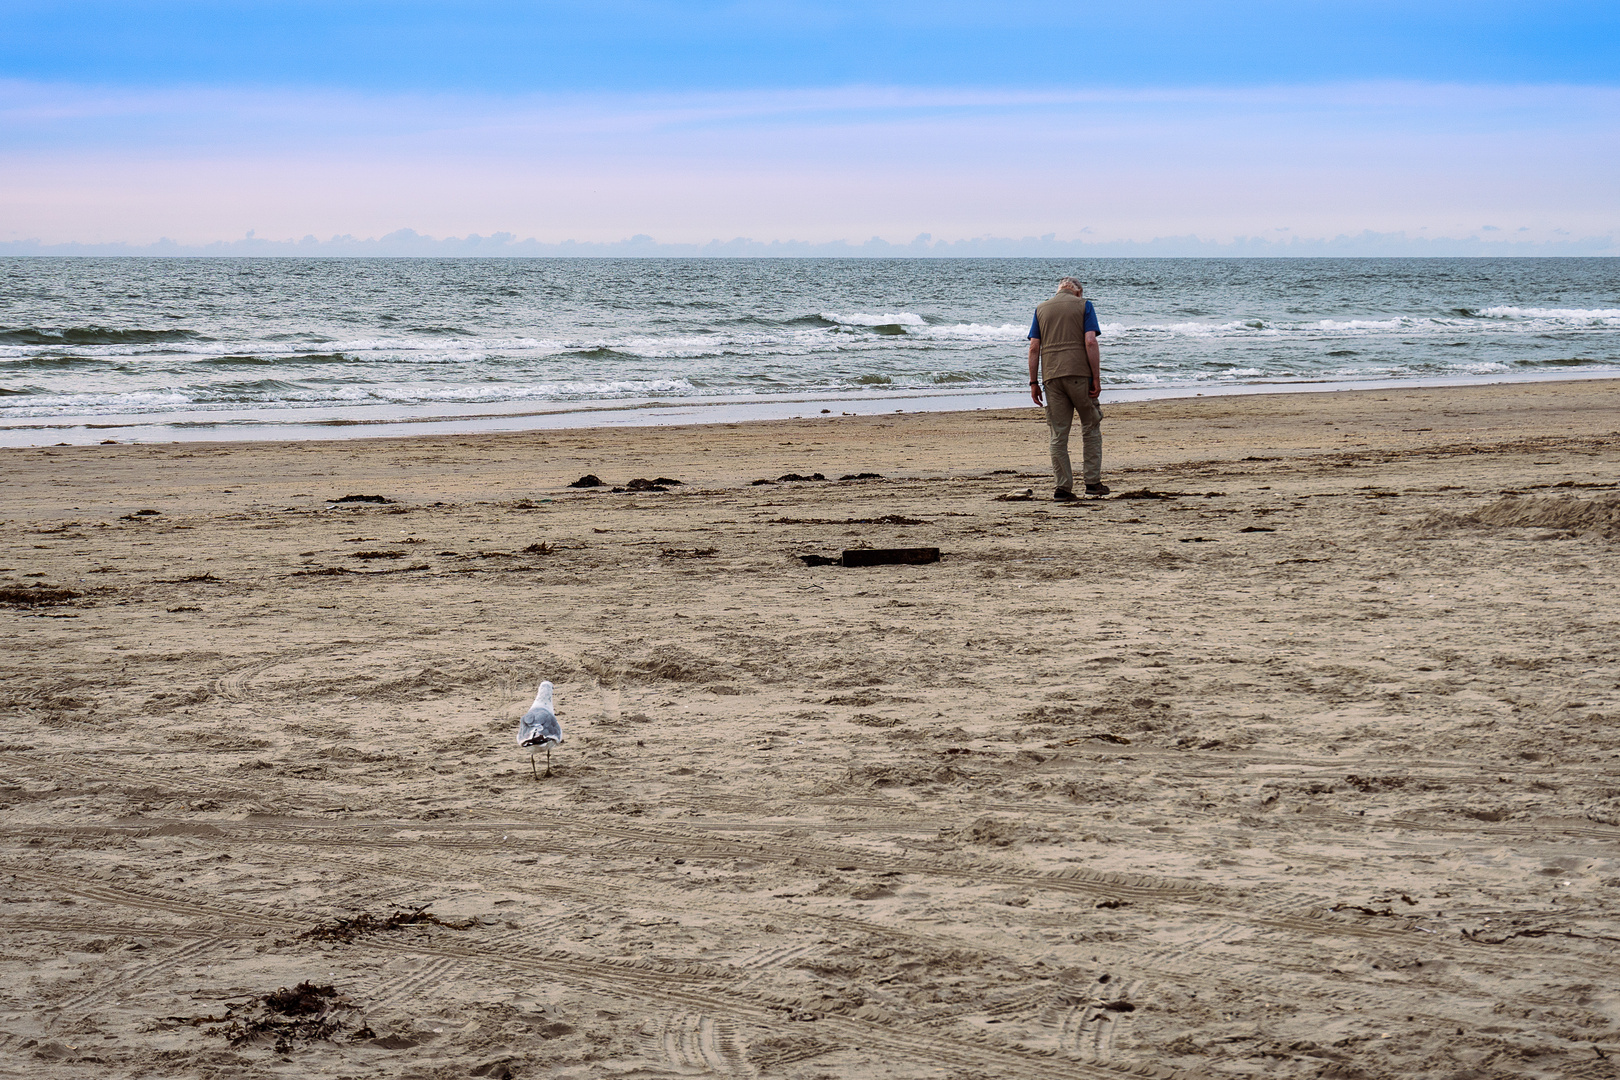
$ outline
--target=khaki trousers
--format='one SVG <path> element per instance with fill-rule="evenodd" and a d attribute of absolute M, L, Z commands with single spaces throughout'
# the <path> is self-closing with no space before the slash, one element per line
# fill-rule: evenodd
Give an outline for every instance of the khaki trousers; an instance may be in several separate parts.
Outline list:
<path fill-rule="evenodd" d="M 1051 460 L 1058 490 L 1072 491 L 1074 478 L 1068 448 L 1069 436 L 1075 414 L 1079 413 L 1083 450 L 1083 479 L 1086 484 L 1101 483 L 1101 422 L 1103 414 L 1097 399 L 1089 396 L 1090 379 L 1085 376 L 1063 376 L 1044 382 L 1046 416 L 1049 428 Z"/>

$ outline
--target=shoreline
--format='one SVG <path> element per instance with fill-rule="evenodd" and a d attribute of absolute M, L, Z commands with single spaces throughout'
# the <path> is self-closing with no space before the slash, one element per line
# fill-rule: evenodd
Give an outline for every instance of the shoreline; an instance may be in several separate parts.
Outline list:
<path fill-rule="evenodd" d="M 870 416 L 898 413 L 943 413 L 1024 408 L 1028 398 L 1024 391 L 969 391 L 863 392 L 787 395 L 778 399 L 726 396 L 707 399 L 645 399 L 616 403 L 559 403 L 551 409 L 517 402 L 491 404 L 478 411 L 447 414 L 441 405 L 254 410 L 234 415 L 229 410 L 24 419 L 0 423 L 0 449 L 115 442 L 136 445 L 206 442 L 292 442 L 565 431 L 626 427 L 680 427 L 814 418 L 819 415 Z M 1164 387 L 1108 387 L 1104 392 L 1103 405 L 1208 398 L 1524 385 L 1620 379 L 1620 371 L 1538 371 L 1522 373 L 1349 381 L 1314 380 L 1306 382 Z"/>

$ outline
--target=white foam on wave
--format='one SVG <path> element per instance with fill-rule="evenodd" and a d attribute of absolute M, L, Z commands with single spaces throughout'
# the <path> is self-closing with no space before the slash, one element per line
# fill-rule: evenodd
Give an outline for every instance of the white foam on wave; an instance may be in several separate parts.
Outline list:
<path fill-rule="evenodd" d="M 1204 338 L 1296 337 L 1324 332 L 1334 334 L 1363 334 L 1384 331 L 1410 331 L 1427 323 L 1439 324 L 1439 320 L 1422 320 L 1409 317 L 1398 317 L 1389 319 L 1316 320 L 1308 322 L 1266 322 L 1259 319 L 1233 320 L 1217 323 L 1188 322 L 1136 325 L 1120 323 L 1101 323 L 1103 337 L 1143 334 Z M 1460 325 L 1462 321 L 1457 320 L 1449 325 Z"/>
<path fill-rule="evenodd" d="M 894 325 L 907 326 L 923 326 L 927 323 L 921 316 L 907 312 L 894 312 L 877 314 L 857 312 L 844 314 L 827 312 L 821 312 L 818 316 L 825 320 L 843 325 L 868 327 Z"/>
<path fill-rule="evenodd" d="M 682 379 L 622 379 L 598 381 L 563 381 L 522 385 L 453 384 L 449 385 L 389 384 L 313 388 L 285 385 L 272 394 L 230 393 L 206 386 L 177 390 L 143 390 L 31 396 L 21 403 L 0 408 L 0 416 L 8 420 L 57 416 L 68 411 L 83 415 L 161 414 L 182 411 L 210 411 L 269 406 L 298 408 L 367 405 L 493 404 L 512 401 L 563 402 L 668 396 L 683 397 L 704 395 L 693 383 Z"/>
<path fill-rule="evenodd" d="M 1125 323 L 1102 322 L 1099 327 L 1103 337 L 1145 334 L 1196 337 L 1213 337 L 1237 335 L 1252 335 L 1267 328 L 1242 321 L 1229 321 L 1220 323 L 1183 322 L 1179 323 L 1134 325 Z"/>
<path fill-rule="evenodd" d="M 972 323 L 960 323 L 955 325 L 926 326 L 916 332 L 908 331 L 908 336 L 934 340 L 991 340 L 1014 339 L 1022 340 L 1027 333 L 1027 328 L 1012 324 L 1004 324 L 997 326 Z"/>
<path fill-rule="evenodd" d="M 188 393 L 173 390 L 155 391 L 139 390 L 115 393 L 65 394 L 42 394 L 14 400 L 17 404 L 6 403 L 0 414 L 4 419 L 53 417 L 67 413 L 98 415 L 118 413 L 167 412 L 195 408 L 196 404 Z"/>
<path fill-rule="evenodd" d="M 607 381 L 552 382 L 522 386 L 488 387 L 464 386 L 436 387 L 407 386 L 394 388 L 389 400 L 394 403 L 537 401 L 569 401 L 667 395 L 692 395 L 697 388 L 685 379 L 623 379 Z"/>
<path fill-rule="evenodd" d="M 1571 320 L 1583 322 L 1595 321 L 1610 324 L 1620 324 L 1620 308 L 1594 309 L 1554 308 L 1528 308 L 1512 306 L 1492 306 L 1477 310 L 1476 316 L 1497 319 L 1513 319 L 1518 318 Z"/>
<path fill-rule="evenodd" d="M 1136 370 L 1104 371 L 1104 386 L 1140 387 L 1237 383 L 1264 379 L 1269 380 L 1287 379 L 1288 373 L 1269 372 L 1262 369 L 1249 367 L 1228 369 L 1219 371 L 1194 371 L 1170 369 L 1162 372 Z"/>
<path fill-rule="evenodd" d="M 295 342 L 230 341 L 122 344 L 0 346 L 0 357 L 21 357 L 70 355 L 97 358 L 141 357 L 171 355 L 214 357 L 236 356 L 293 358 L 312 355 L 387 353 L 437 354 L 451 359 L 492 351 L 560 351 L 568 347 L 566 343 L 553 339 L 516 338 L 435 340 L 430 339 L 361 338 L 363 339 Z"/>
<path fill-rule="evenodd" d="M 1451 320 L 1422 320 L 1409 317 L 1397 317 L 1388 319 L 1357 319 L 1343 320 L 1323 319 L 1310 324 L 1306 324 L 1306 328 L 1340 333 L 1351 332 L 1369 332 L 1389 330 L 1409 331 L 1427 322 L 1435 324 L 1451 323 Z"/>
<path fill-rule="evenodd" d="M 1491 322 L 1482 322 L 1480 317 L 1436 316 L 1397 316 L 1379 319 L 1324 319 L 1301 322 L 1234 320 L 1217 323 L 1191 322 L 1136 324 L 1103 322 L 1101 328 L 1104 336 L 1128 339 L 1134 336 L 1238 339 L 1251 338 L 1277 338 L 1364 337 L 1382 334 L 1437 334 L 1452 335 L 1476 333 L 1488 327 L 1491 333 L 1532 333 L 1550 330 L 1611 329 L 1620 328 L 1620 309 L 1568 309 L 1490 308 L 1479 311 L 1478 316 L 1490 316 Z"/>

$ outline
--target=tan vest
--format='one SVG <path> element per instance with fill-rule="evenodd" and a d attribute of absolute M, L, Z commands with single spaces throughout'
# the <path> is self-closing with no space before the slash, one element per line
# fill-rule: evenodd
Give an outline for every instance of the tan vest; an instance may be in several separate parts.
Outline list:
<path fill-rule="evenodd" d="M 1037 307 L 1036 316 L 1040 331 L 1040 360 L 1042 381 L 1068 376 L 1090 377 L 1091 371 L 1085 348 L 1085 298 L 1060 290 L 1055 296 Z"/>

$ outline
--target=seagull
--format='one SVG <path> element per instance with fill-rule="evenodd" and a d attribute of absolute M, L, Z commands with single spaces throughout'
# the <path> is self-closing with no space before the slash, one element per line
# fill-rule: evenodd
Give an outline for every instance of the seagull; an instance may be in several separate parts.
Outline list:
<path fill-rule="evenodd" d="M 545 776 L 551 776 L 550 751 L 564 741 L 557 718 L 552 709 L 553 684 L 549 681 L 542 681 L 535 701 L 519 722 L 516 738 L 518 746 L 531 755 L 531 772 L 540 779 L 533 759 L 543 748 L 547 755 L 548 767 Z"/>

